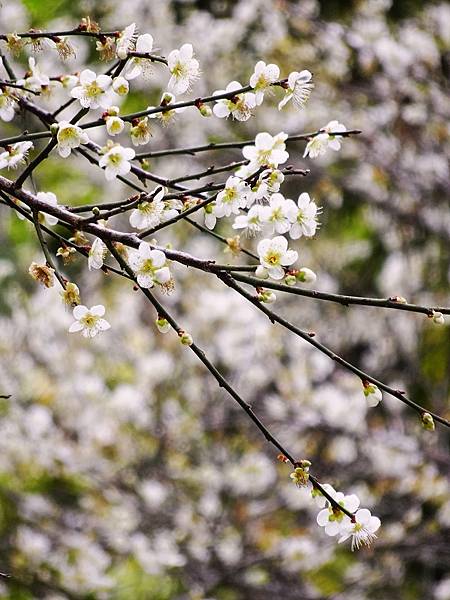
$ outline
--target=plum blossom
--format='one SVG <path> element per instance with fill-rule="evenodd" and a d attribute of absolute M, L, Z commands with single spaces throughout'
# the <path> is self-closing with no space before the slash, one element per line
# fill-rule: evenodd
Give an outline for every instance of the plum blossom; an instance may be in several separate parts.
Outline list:
<path fill-rule="evenodd" d="M 136 209 L 131 212 L 129 220 L 131 226 L 137 229 L 142 230 L 155 227 L 163 221 L 173 217 L 177 212 L 172 213 L 168 210 L 170 216 L 164 215 L 166 207 L 163 198 L 167 190 L 162 186 L 151 200 L 145 200 L 139 203 Z"/>
<path fill-rule="evenodd" d="M 96 238 L 93 243 L 89 251 L 88 260 L 88 270 L 97 270 L 102 268 L 104 260 L 106 256 L 107 250 L 106 246 L 100 238 Z"/>
<path fill-rule="evenodd" d="M 359 509 L 354 516 L 356 522 L 353 522 L 346 514 L 344 518 L 339 531 L 341 537 L 339 538 L 338 543 L 341 543 L 351 537 L 351 547 L 352 551 L 359 548 L 363 545 L 369 546 L 377 536 L 375 532 L 379 529 L 381 522 L 379 518 L 371 515 L 371 512 L 367 509 Z"/>
<path fill-rule="evenodd" d="M 155 112 L 148 115 L 149 118 L 157 118 L 161 121 L 163 126 L 165 126 L 175 118 L 176 114 L 181 113 L 185 111 L 187 107 L 180 107 L 173 109 Z M 175 103 L 176 99 L 174 95 L 168 92 L 166 92 L 162 95 L 159 107 L 149 106 L 148 105 L 147 110 L 152 110 L 164 106 L 168 106 Z"/>
<path fill-rule="evenodd" d="M 325 533 L 330 536 L 334 536 L 341 533 L 341 528 L 345 515 L 346 514 L 330 505 L 326 508 L 324 508 L 317 514 L 317 523 L 321 526 L 325 528 Z M 359 498 L 354 494 L 345 496 L 342 492 L 337 492 L 332 494 L 333 499 L 341 506 L 353 514 L 357 510 L 360 504 Z"/>
<path fill-rule="evenodd" d="M 138 285 L 143 288 L 150 288 L 157 284 L 161 285 L 166 283 L 170 280 L 171 276 L 166 260 L 165 254 L 160 250 L 152 249 L 147 242 L 141 242 L 138 250 L 134 250 L 130 255 L 130 264 L 136 276 Z"/>
<path fill-rule="evenodd" d="M 242 229 L 250 236 L 254 235 L 262 230 L 264 223 L 262 217 L 262 211 L 264 210 L 262 206 L 257 204 L 257 205 L 252 206 L 246 214 L 237 216 L 232 226 L 234 230 L 235 229 Z"/>
<path fill-rule="evenodd" d="M 132 80 L 138 77 L 146 71 L 150 62 L 148 59 L 134 56 L 128 63 L 125 72 L 125 78 L 128 80 Z M 142 35 L 138 36 L 136 43 L 135 51 L 139 53 L 148 53 L 152 52 L 153 46 L 153 37 L 147 33 Z"/>
<path fill-rule="evenodd" d="M 250 161 L 251 167 L 255 170 L 261 166 L 265 166 L 273 168 L 277 168 L 279 164 L 285 163 L 288 159 L 289 155 L 285 148 L 285 141 L 288 137 L 286 133 L 281 132 L 275 136 L 273 136 L 266 132 L 261 132 L 256 135 L 255 140 L 255 145 L 251 146 L 245 146 L 242 152 L 244 157 Z"/>
<path fill-rule="evenodd" d="M 147 116 L 137 121 L 135 125 L 134 124 L 130 130 L 130 134 L 131 140 L 134 146 L 145 145 L 150 141 L 151 136 L 151 132 L 149 124 L 149 120 Z"/>
<path fill-rule="evenodd" d="M 105 178 L 109 181 L 115 178 L 119 175 L 125 175 L 130 171 L 131 167 L 130 161 L 135 157 L 135 151 L 131 148 L 122 147 L 120 144 L 115 144 L 100 158 L 99 165 L 101 167 L 105 167 Z"/>
<path fill-rule="evenodd" d="M 106 108 L 108 107 L 110 103 L 108 91 L 112 82 L 111 76 L 101 74 L 97 76 L 95 72 L 89 69 L 84 69 L 80 75 L 80 85 L 76 86 L 70 91 L 70 95 L 74 98 L 78 99 L 82 107 L 85 108 L 95 109 L 99 107 Z"/>
<path fill-rule="evenodd" d="M 35 58 L 31 56 L 28 60 L 29 70 L 24 79 L 18 80 L 18 84 L 23 85 L 27 89 L 34 91 L 41 91 L 43 87 L 46 87 L 50 85 L 50 79 L 47 74 L 42 73 L 39 67 L 36 62 Z"/>
<path fill-rule="evenodd" d="M 129 51 L 133 49 L 136 35 L 136 24 L 132 23 L 123 30 L 120 35 L 116 43 L 116 49 L 117 57 L 122 60 L 126 59 Z"/>
<path fill-rule="evenodd" d="M 373 407 L 377 406 L 382 399 L 382 393 L 380 389 L 374 384 L 369 382 L 363 382 L 364 390 L 364 395 L 367 401 L 368 407 Z"/>
<path fill-rule="evenodd" d="M 47 204 L 51 206 L 57 206 L 57 199 L 56 195 L 52 192 L 38 192 L 36 196 L 38 200 Z M 57 225 L 58 219 L 54 216 L 46 213 L 40 212 L 39 215 L 39 220 L 49 226 Z"/>
<path fill-rule="evenodd" d="M 288 77 L 287 87 L 284 98 L 279 102 L 278 109 L 281 110 L 286 104 L 292 100 L 295 105 L 299 108 L 303 108 L 309 98 L 314 85 L 311 81 L 312 75 L 307 69 L 300 72 L 291 72 Z"/>
<path fill-rule="evenodd" d="M 194 54 L 192 45 L 188 43 L 181 46 L 179 50 L 177 49 L 170 52 L 168 58 L 168 66 L 171 76 L 168 85 L 169 91 L 175 94 L 182 94 L 189 90 L 193 82 L 199 78 L 200 74 L 199 62 L 194 58 Z"/>
<path fill-rule="evenodd" d="M 3 121 L 7 122 L 11 121 L 14 117 L 15 111 L 14 112 L 15 103 L 14 99 L 5 91 L 0 89 L 0 117 Z"/>
<path fill-rule="evenodd" d="M 114 136 L 119 134 L 124 130 L 125 122 L 118 116 L 120 111 L 118 106 L 110 106 L 102 117 L 105 119 L 106 128 L 109 135 Z"/>
<path fill-rule="evenodd" d="M 85 144 L 89 142 L 88 135 L 79 127 L 67 121 L 61 121 L 58 125 L 57 140 L 58 144 L 57 148 L 60 156 L 66 159 L 71 153 L 72 149 L 79 147 L 81 144 Z"/>
<path fill-rule="evenodd" d="M 82 335 L 87 338 L 93 338 L 100 332 L 110 329 L 110 324 L 103 317 L 105 313 L 105 307 L 102 305 L 96 305 L 89 309 L 83 305 L 77 305 L 73 310 L 73 317 L 75 318 L 75 322 L 69 327 L 69 333 L 80 332 L 81 330 Z"/>
<path fill-rule="evenodd" d="M 319 224 L 317 220 L 317 215 L 319 211 L 318 207 L 310 197 L 308 193 L 304 192 L 299 196 L 296 209 L 294 213 L 293 223 L 289 231 L 290 239 L 297 239 L 302 236 L 309 237 L 313 237 L 315 234 Z"/>
<path fill-rule="evenodd" d="M 5 152 L 0 153 L 0 169 L 8 168 L 9 169 L 14 169 L 25 162 L 26 157 L 29 150 L 33 148 L 32 142 L 25 141 L 23 142 L 18 142 L 7 147 Z"/>
<path fill-rule="evenodd" d="M 262 211 L 262 220 L 270 225 L 271 229 L 270 233 L 286 233 L 289 229 L 297 211 L 297 207 L 293 201 L 289 199 L 285 199 L 283 195 L 279 193 L 274 193 L 270 199 L 269 206 L 265 206 Z"/>
<path fill-rule="evenodd" d="M 246 196 L 248 189 L 246 182 L 237 177 L 231 176 L 227 179 L 224 189 L 217 196 L 214 211 L 216 217 L 230 216 L 231 213 L 238 214 L 239 212 L 239 208 L 243 208 L 246 204 Z"/>
<path fill-rule="evenodd" d="M 213 110 L 214 114 L 220 118 L 226 118 L 231 115 L 235 119 L 239 121 L 247 121 L 252 114 L 252 110 L 256 107 L 256 95 L 250 92 L 246 92 L 227 98 L 217 100 Z M 227 86 L 225 90 L 218 90 L 213 93 L 213 96 L 219 95 L 241 89 L 243 86 L 237 81 L 232 81 Z"/>
<path fill-rule="evenodd" d="M 330 135 L 330 133 L 337 133 L 342 131 L 346 131 L 346 127 L 336 120 L 332 120 L 325 127 L 321 129 L 321 133 L 315 136 L 308 142 L 304 152 L 303 157 L 309 156 L 312 158 L 325 154 L 328 147 L 335 151 L 339 150 L 341 146 L 341 136 L 337 135 Z"/>
<path fill-rule="evenodd" d="M 281 236 L 277 236 L 272 239 L 264 239 L 260 241 L 257 247 L 257 251 L 260 259 L 261 266 L 267 269 L 268 275 L 274 279 L 282 279 L 284 276 L 284 271 L 283 267 L 289 266 L 295 262 L 298 257 L 298 252 L 288 249 L 288 243 L 285 237 Z"/>
<path fill-rule="evenodd" d="M 250 85 L 255 91 L 256 104 L 261 105 L 264 98 L 264 94 L 279 77 L 280 71 L 279 67 L 275 64 L 267 64 L 263 61 L 259 61 L 255 66 L 254 72 L 250 78 Z"/>
<path fill-rule="evenodd" d="M 127 80 L 123 77 L 121 76 L 117 76 L 119 77 L 115 77 L 112 81 L 112 88 L 115 93 L 120 96 L 125 96 L 128 94 L 129 90 L 129 84 Z"/>

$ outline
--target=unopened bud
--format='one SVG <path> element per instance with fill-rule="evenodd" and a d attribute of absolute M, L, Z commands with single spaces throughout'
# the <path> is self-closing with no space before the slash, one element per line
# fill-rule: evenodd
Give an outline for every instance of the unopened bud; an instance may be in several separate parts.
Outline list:
<path fill-rule="evenodd" d="M 264 290 L 258 294 L 258 300 L 261 302 L 269 304 L 274 303 L 276 300 L 276 296 L 274 292 L 270 290 Z"/>
<path fill-rule="evenodd" d="M 156 326 L 160 333 L 166 333 L 170 330 L 171 326 L 169 322 L 164 318 L 158 318 L 155 322 Z"/>
<path fill-rule="evenodd" d="M 287 275 L 284 281 L 285 284 L 289 286 L 293 286 L 297 283 L 297 279 L 296 276 L 292 275 Z"/>
<path fill-rule="evenodd" d="M 267 279 L 269 276 L 267 269 L 261 265 L 260 265 L 256 268 L 255 273 L 256 277 L 263 279 Z"/>
<path fill-rule="evenodd" d="M 434 431 L 435 429 L 435 425 L 434 420 L 431 414 L 427 412 L 424 412 L 421 417 L 423 428 L 430 431 Z"/>
<path fill-rule="evenodd" d="M 193 339 L 191 335 L 187 332 L 183 331 L 180 331 L 179 334 L 180 340 L 183 345 L 190 346 L 193 344 Z"/>
<path fill-rule="evenodd" d="M 200 114 L 204 117 L 211 117 L 213 113 L 212 112 L 211 108 L 207 105 L 203 104 L 199 107 L 199 110 Z"/>
<path fill-rule="evenodd" d="M 437 311 L 433 311 L 431 317 L 434 323 L 438 324 L 440 325 L 445 324 L 445 320 L 444 316 L 441 312 Z"/>
<path fill-rule="evenodd" d="M 50 127 L 50 131 L 53 136 L 57 134 L 59 129 L 59 124 L 57 123 L 52 123 Z"/>
<path fill-rule="evenodd" d="M 304 268 L 299 269 L 297 274 L 296 275 L 297 280 L 303 283 L 313 283 L 316 281 L 317 277 L 315 273 L 310 269 L 306 267 L 302 267 Z"/>

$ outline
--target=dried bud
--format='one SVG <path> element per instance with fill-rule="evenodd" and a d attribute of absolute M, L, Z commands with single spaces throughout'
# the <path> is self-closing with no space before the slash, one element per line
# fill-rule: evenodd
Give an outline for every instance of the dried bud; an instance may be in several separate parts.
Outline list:
<path fill-rule="evenodd" d="M 100 60 L 105 61 L 110 61 L 114 59 L 116 54 L 116 47 L 115 40 L 110 37 L 102 37 L 101 39 L 96 41 L 96 49 L 99 53 Z"/>
<path fill-rule="evenodd" d="M 100 27 L 97 22 L 93 20 L 88 16 L 82 18 L 79 27 L 80 30 L 89 32 L 94 33 L 99 33 L 100 31 Z"/>
<path fill-rule="evenodd" d="M 29 274 L 37 281 L 43 284 L 45 287 L 49 288 L 54 286 L 54 269 L 45 265 L 40 265 L 36 262 L 32 262 L 29 268 Z"/>
<path fill-rule="evenodd" d="M 7 34 L 6 37 L 7 43 L 7 47 L 10 53 L 14 56 L 18 56 L 23 48 L 25 42 L 15 33 Z"/>
<path fill-rule="evenodd" d="M 76 252 L 75 248 L 74 248 L 70 246 L 61 246 L 63 247 L 59 247 L 56 253 L 56 256 L 60 256 L 63 260 L 64 265 L 66 265 L 70 263 L 74 253 Z"/>

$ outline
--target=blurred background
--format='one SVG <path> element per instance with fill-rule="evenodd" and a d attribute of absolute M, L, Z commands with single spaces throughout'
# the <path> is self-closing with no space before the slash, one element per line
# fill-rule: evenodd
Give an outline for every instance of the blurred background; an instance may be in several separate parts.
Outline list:
<path fill-rule="evenodd" d="M 92 341 L 66 334 L 72 318 L 60 301 L 58 290 L 39 288 L 27 273 L 29 263 L 42 257 L 32 227 L 0 207 L 0 394 L 12 394 L 0 404 L 0 571 L 13 575 L 0 580 L 1 599 L 229 600 L 233 599 L 450 600 L 450 551 L 449 434 L 441 426 L 433 433 L 423 430 L 416 414 L 386 395 L 379 407 L 368 409 L 359 380 L 298 339 L 276 326 L 212 277 L 174 267 L 176 290 L 163 300 L 293 455 L 311 459 L 316 476 L 345 493 L 355 493 L 383 522 L 374 548 L 354 553 L 325 534 L 315 523 L 317 506 L 289 481 L 289 470 L 230 399 L 174 335 L 161 336 L 155 329 L 153 309 L 125 282 L 88 269 L 81 256 L 63 270 L 80 287 L 86 305 L 104 303 L 113 329 Z M 368 296 L 401 296 L 423 305 L 449 305 L 449 135 L 450 5 L 440 2 L 372 0 L 349 1 L 201 0 L 70 1 L 4 0 L 0 4 L 1 33 L 36 28 L 54 30 L 75 27 L 87 14 L 105 29 L 120 29 L 135 21 L 141 33 L 151 32 L 162 55 L 188 41 L 193 44 L 204 75 L 193 90 L 193 97 L 225 87 L 234 78 L 246 84 L 258 59 L 278 63 L 283 74 L 308 68 L 317 84 L 305 109 L 277 112 L 274 96 L 246 123 L 202 118 L 197 111 L 186 111 L 168 129 L 155 125 L 151 150 L 219 141 L 252 139 L 258 131 L 298 133 L 317 130 L 333 118 L 364 133 L 344 141 L 342 150 L 311 161 L 302 159 L 304 144 L 289 145 L 290 165 L 312 169 L 308 178 L 289 178 L 282 190 L 290 198 L 306 190 L 323 208 L 318 236 L 295 243 L 301 262 L 318 273 L 317 289 Z M 428 408 L 449 418 L 450 327 L 435 325 L 423 315 L 363 307 L 346 307 L 278 294 L 276 309 L 351 361 Z M 36 189 L 55 192 L 60 203 L 73 205 L 119 199 L 129 192 L 118 182 L 110 182 L 75 156 L 63 163 L 55 154 L 35 174 Z M 203 257 L 230 260 L 219 243 L 183 222 L 158 237 L 158 241 Z M 123 114 L 157 104 L 168 82 L 167 72 L 155 64 L 148 79 L 138 79 L 120 109 Z M 160 175 L 176 177 L 222 161 L 240 160 L 241 152 L 231 150 L 220 157 L 210 154 L 154 160 L 149 167 Z M 93 43 L 75 39 L 77 57 L 62 64 L 54 52 L 35 54 L 41 69 L 52 75 L 77 71 L 86 64 L 101 72 Z M 25 116 L 1 125 L 2 138 L 38 124 Z M 28 69 L 25 52 L 14 61 L 19 74 Z M 219 233 L 233 235 L 230 224 L 220 223 Z M 126 218 L 112 224 L 127 229 Z"/>

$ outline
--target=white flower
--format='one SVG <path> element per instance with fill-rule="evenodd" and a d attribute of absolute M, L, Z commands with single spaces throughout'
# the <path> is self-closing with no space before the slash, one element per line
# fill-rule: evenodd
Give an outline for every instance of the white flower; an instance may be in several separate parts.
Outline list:
<path fill-rule="evenodd" d="M 70 90 L 74 87 L 76 86 L 79 81 L 79 80 L 77 76 L 68 74 L 69 75 L 64 75 L 60 78 L 63 88 Z"/>
<path fill-rule="evenodd" d="M 254 235 L 262 230 L 263 222 L 261 216 L 262 210 L 263 212 L 263 207 L 259 205 L 253 205 L 249 210 L 247 214 L 237 216 L 232 226 L 235 229 L 244 229 L 248 235 Z"/>
<path fill-rule="evenodd" d="M 282 236 L 278 236 L 272 239 L 264 239 L 259 242 L 257 249 L 261 265 L 267 269 L 269 276 L 275 279 L 282 279 L 284 276 L 284 266 L 288 266 L 294 263 L 298 257 L 298 252 L 288 249 L 288 241 Z"/>
<path fill-rule="evenodd" d="M 108 134 L 114 136 L 119 134 L 124 130 L 125 123 L 119 116 L 115 115 L 110 115 L 105 118 L 105 122 Z"/>
<path fill-rule="evenodd" d="M 280 164 L 284 163 L 288 160 L 289 155 L 285 148 L 285 141 L 288 136 L 283 132 L 273 136 L 266 132 L 256 134 L 254 146 L 245 146 L 242 152 L 244 157 L 249 160 L 252 165 L 265 166 L 276 168 Z"/>
<path fill-rule="evenodd" d="M 183 45 L 180 49 L 171 51 L 168 57 L 168 66 L 171 76 L 168 85 L 169 90 L 175 94 L 182 94 L 189 90 L 193 82 L 199 78 L 200 74 L 199 63 L 194 57 L 192 45 L 188 43 Z"/>
<path fill-rule="evenodd" d="M 29 67 L 30 75 L 24 79 L 19 80 L 17 83 L 24 86 L 26 88 L 35 91 L 41 91 L 42 87 L 46 87 L 50 85 L 50 79 L 47 74 L 43 74 L 38 66 L 34 57 L 29 57 L 28 61 Z"/>
<path fill-rule="evenodd" d="M 224 189 L 217 196 L 214 208 L 214 213 L 216 217 L 230 216 L 231 213 L 238 214 L 239 212 L 239 208 L 243 208 L 246 204 L 246 194 L 248 190 L 248 185 L 238 177 L 230 176 L 227 180 Z"/>
<path fill-rule="evenodd" d="M 180 107 L 174 109 L 157 112 L 148 115 L 149 118 L 157 118 L 161 120 L 163 126 L 165 126 L 174 119 L 177 113 L 181 113 L 185 111 L 187 107 Z M 166 92 L 162 95 L 159 107 L 149 106 L 148 105 L 147 110 L 151 110 L 163 106 L 168 106 L 175 103 L 175 96 L 168 92 Z"/>
<path fill-rule="evenodd" d="M 363 384 L 364 388 L 364 394 L 368 403 L 369 407 L 373 407 L 377 406 L 382 399 L 382 393 L 380 389 L 376 385 L 372 383 L 367 382 Z"/>
<path fill-rule="evenodd" d="M 271 224 L 271 233 L 286 233 L 289 229 L 297 211 L 297 207 L 293 201 L 289 199 L 285 199 L 283 195 L 279 193 L 276 193 L 271 196 L 269 206 L 263 208 L 261 216 L 264 222 Z"/>
<path fill-rule="evenodd" d="M 109 181 L 115 178 L 119 175 L 125 175 L 130 171 L 131 165 L 129 161 L 133 159 L 135 155 L 135 151 L 130 148 L 126 148 L 116 144 L 102 156 L 99 162 L 99 167 L 105 167 L 105 178 Z"/>
<path fill-rule="evenodd" d="M 138 120 L 135 125 L 131 126 L 130 133 L 131 140 L 134 146 L 145 145 L 150 141 L 151 136 L 151 132 L 148 117 L 147 116 Z"/>
<path fill-rule="evenodd" d="M 57 199 L 56 195 L 52 192 L 37 192 L 37 199 L 49 205 L 53 206 L 57 206 Z M 39 213 L 39 219 L 47 225 L 52 226 L 57 224 L 58 220 L 55 216 L 45 213 Z"/>
<path fill-rule="evenodd" d="M 83 305 L 78 305 L 73 310 L 73 316 L 76 320 L 69 328 L 70 333 L 81 331 L 83 336 L 91 338 L 95 337 L 99 332 L 108 330 L 110 328 L 110 324 L 106 320 L 102 318 L 105 313 L 105 309 L 103 305 L 98 305 L 94 306 L 90 309 Z"/>
<path fill-rule="evenodd" d="M 134 45 L 135 35 L 136 29 L 136 25 L 137 24 L 133 23 L 128 26 L 122 31 L 118 40 L 117 39 L 116 48 L 117 57 L 122 60 L 126 59 L 129 51 L 133 49 Z"/>
<path fill-rule="evenodd" d="M 256 95 L 250 92 L 238 94 L 228 99 L 220 99 L 216 101 L 213 111 L 216 116 L 220 118 L 226 118 L 231 114 L 233 118 L 239 121 L 245 121 L 249 119 L 252 114 L 252 109 L 254 109 L 256 105 Z M 227 86 L 225 90 L 218 90 L 213 93 L 213 96 L 219 95 L 237 90 L 243 87 L 238 81 L 232 81 Z"/>
<path fill-rule="evenodd" d="M 311 81 L 312 75 L 308 70 L 304 70 L 300 72 L 293 71 L 288 77 L 288 87 L 286 90 L 284 98 L 279 102 L 278 109 L 280 110 L 292 99 L 294 103 L 298 108 L 302 108 L 308 100 L 314 85 Z"/>
<path fill-rule="evenodd" d="M 334 536 L 341 533 L 341 528 L 344 521 L 345 514 L 341 511 L 334 509 L 330 504 L 329 507 L 321 510 L 317 516 L 317 523 L 325 528 L 325 533 L 330 536 Z M 360 504 L 359 498 L 354 494 L 346 496 L 342 492 L 337 492 L 332 495 L 333 499 L 340 505 L 352 513 L 357 510 Z"/>
<path fill-rule="evenodd" d="M 255 89 L 256 104 L 258 105 L 262 104 L 265 91 L 269 89 L 273 83 L 279 78 L 280 70 L 276 64 L 267 64 L 263 61 L 259 61 L 255 66 L 254 72 L 250 79 L 250 86 Z"/>
<path fill-rule="evenodd" d="M 278 192 L 285 178 L 284 174 L 280 170 L 274 169 L 267 169 L 262 172 L 259 177 L 260 180 L 265 182 L 267 186 L 269 192 L 272 193 Z"/>
<path fill-rule="evenodd" d="M 163 220 L 163 214 L 165 209 L 165 205 L 162 199 L 166 192 L 165 188 L 162 187 L 153 198 L 151 201 L 144 200 L 131 212 L 129 220 L 131 226 L 137 229 L 142 230 L 149 228 L 152 228 L 160 224 Z"/>
<path fill-rule="evenodd" d="M 210 203 L 204 207 L 204 220 L 205 224 L 208 229 L 212 230 L 214 229 L 216 224 L 217 218 L 214 212 L 215 203 Z"/>
<path fill-rule="evenodd" d="M 14 117 L 15 111 L 14 112 L 15 103 L 14 99 L 8 94 L 4 91 L 0 89 L 0 117 L 3 121 L 7 122 L 11 121 Z"/>
<path fill-rule="evenodd" d="M 308 142 L 304 152 L 303 157 L 309 156 L 312 158 L 325 154 L 328 147 L 335 151 L 339 150 L 341 146 L 341 141 L 340 143 L 341 136 L 337 135 L 330 135 L 330 133 L 337 133 L 342 131 L 346 131 L 346 127 L 335 120 L 329 122 L 321 131 L 318 135 L 314 137 Z"/>
<path fill-rule="evenodd" d="M 88 270 L 97 270 L 102 268 L 104 260 L 106 256 L 107 250 L 106 246 L 100 238 L 96 238 L 93 243 L 89 251 L 88 260 Z"/>
<path fill-rule="evenodd" d="M 110 105 L 109 96 L 107 92 L 111 85 L 112 80 L 110 76 L 104 75 L 96 75 L 96 73 L 89 69 L 84 69 L 80 75 L 80 85 L 75 87 L 70 91 L 70 95 L 74 98 L 78 99 L 82 107 L 94 109 L 99 107 L 106 108 Z"/>
<path fill-rule="evenodd" d="M 147 68 L 150 63 L 148 59 L 137 57 L 132 57 L 127 66 L 125 72 L 125 77 L 128 81 L 134 79 L 141 75 Z M 153 38 L 149 33 L 138 36 L 135 51 L 141 53 L 150 53 L 153 48 Z"/>
<path fill-rule="evenodd" d="M 171 277 L 169 269 L 166 265 L 166 258 L 164 253 L 159 250 L 152 250 L 147 242 L 141 242 L 138 249 L 131 253 L 130 258 L 130 264 L 136 276 L 139 286 L 143 288 L 150 288 L 156 284 L 164 284 L 168 282 Z"/>
<path fill-rule="evenodd" d="M 317 216 L 319 209 L 313 200 L 311 200 L 308 193 L 304 192 L 298 197 L 298 207 L 294 215 L 293 225 L 291 227 L 289 232 L 291 239 L 297 239 L 302 236 L 311 237 L 315 235 L 318 225 Z"/>
<path fill-rule="evenodd" d="M 120 96 L 124 96 L 128 94 L 129 90 L 129 83 L 124 77 L 120 76 L 119 77 L 115 77 L 112 81 L 112 88 L 114 92 Z"/>
<path fill-rule="evenodd" d="M 313 488 L 311 492 L 312 497 L 316 504 L 321 508 L 325 507 L 328 501 L 324 495 L 317 488 Z M 335 489 L 329 484 L 325 483 L 321 486 L 328 494 L 334 498 L 337 493 Z"/>
<path fill-rule="evenodd" d="M 61 121 L 58 125 L 57 139 L 58 143 L 58 152 L 61 157 L 66 158 L 71 154 L 72 149 L 89 142 L 88 135 L 79 127 L 67 121 Z"/>
<path fill-rule="evenodd" d="M 25 162 L 26 156 L 29 151 L 33 146 L 32 142 L 25 141 L 23 142 L 18 142 L 8 147 L 8 149 L 4 152 L 0 153 L 0 169 L 8 168 L 9 169 L 14 169 Z"/>
<path fill-rule="evenodd" d="M 351 537 L 351 550 L 359 549 L 361 545 L 369 546 L 372 542 L 377 537 L 375 532 L 379 529 L 381 522 L 379 518 L 371 515 L 370 511 L 367 509 L 360 509 L 354 514 L 355 522 L 352 522 L 349 517 L 345 516 L 344 520 L 341 526 L 340 537 L 338 542 L 341 543 Z"/>

